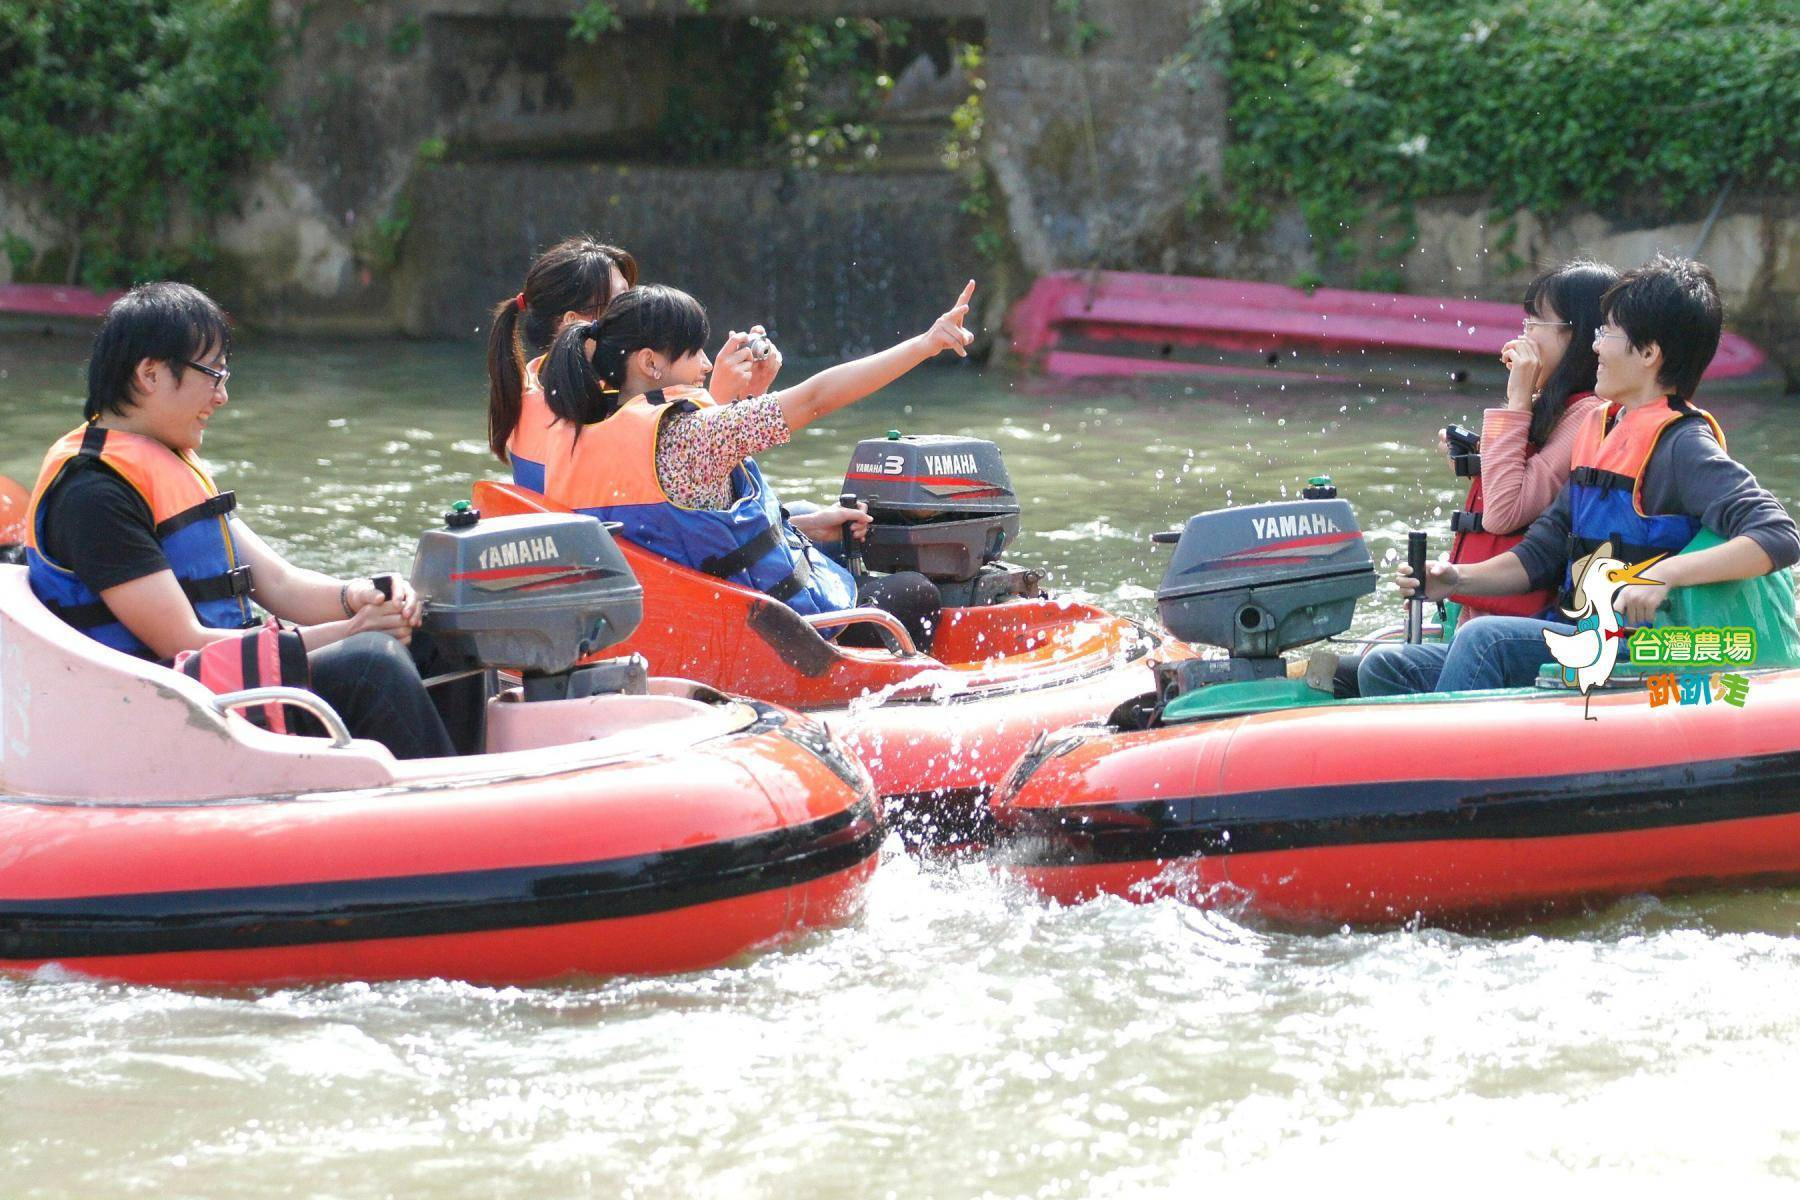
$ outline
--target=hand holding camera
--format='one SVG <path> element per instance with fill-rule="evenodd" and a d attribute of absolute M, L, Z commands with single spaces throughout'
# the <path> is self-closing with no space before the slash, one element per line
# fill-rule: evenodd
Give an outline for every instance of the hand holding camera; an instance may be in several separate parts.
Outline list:
<path fill-rule="evenodd" d="M 1480 474 L 1480 435 L 1459 424 L 1451 423 L 1440 432 L 1440 446 L 1449 457 L 1458 477 L 1472 477 Z"/>

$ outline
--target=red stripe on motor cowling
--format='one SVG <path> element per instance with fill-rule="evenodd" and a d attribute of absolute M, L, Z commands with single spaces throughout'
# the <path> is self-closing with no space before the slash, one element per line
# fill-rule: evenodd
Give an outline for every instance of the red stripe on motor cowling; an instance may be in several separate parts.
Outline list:
<path fill-rule="evenodd" d="M 853 479 L 875 479 L 893 482 L 955 485 L 999 491 L 1004 490 L 987 481 L 943 476 L 920 476 L 888 475 L 877 472 L 848 472 L 845 477 Z"/>
<path fill-rule="evenodd" d="M 1362 535 L 1358 532 L 1341 532 L 1301 538 L 1293 538 L 1236 551 L 1221 557 L 1230 558 L 1261 554 L 1307 546 L 1324 545 L 1359 540 Z"/>
<path fill-rule="evenodd" d="M 561 572 L 570 569 L 564 564 L 552 564 L 540 566 L 528 566 L 508 568 L 497 568 L 477 571 L 454 573 L 449 577 L 454 581 L 465 580 L 485 580 L 513 578 L 535 575 L 542 575 Z"/>

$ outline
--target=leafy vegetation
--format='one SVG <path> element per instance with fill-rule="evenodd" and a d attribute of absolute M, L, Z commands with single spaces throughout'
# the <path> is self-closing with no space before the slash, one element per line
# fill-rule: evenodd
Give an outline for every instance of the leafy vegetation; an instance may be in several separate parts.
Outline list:
<path fill-rule="evenodd" d="M 1264 228 L 1277 204 L 1296 201 L 1326 259 L 1345 255 L 1353 230 L 1383 221 L 1390 254 L 1402 254 L 1413 238 L 1411 207 L 1420 197 L 1483 193 L 1497 214 L 1578 206 L 1660 219 L 1710 199 L 1728 185 L 1777 190 L 1800 184 L 1800 11 L 1788 0 L 1463 0 L 1433 5 L 1410 0 L 1208 0 L 1187 50 L 1170 65 L 1179 72 L 1225 44 L 1223 63 L 1231 93 L 1226 208 L 1246 230 Z"/>
<path fill-rule="evenodd" d="M 278 36 L 265 0 L 0 0 L 0 171 L 14 187 L 55 200 L 41 205 L 41 216 L 60 225 L 62 244 L 43 262 L 27 262 L 23 271 L 101 287 L 182 272 L 211 258 L 211 244 L 201 235 L 176 248 L 162 234 L 182 209 L 204 218 L 227 210 L 235 199 L 233 184 L 245 166 L 276 153 L 278 131 L 266 98 L 273 79 Z"/>

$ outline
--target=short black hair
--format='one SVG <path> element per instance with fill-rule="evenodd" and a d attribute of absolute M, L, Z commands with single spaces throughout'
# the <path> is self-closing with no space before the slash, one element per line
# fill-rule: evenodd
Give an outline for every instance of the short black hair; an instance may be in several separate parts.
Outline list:
<path fill-rule="evenodd" d="M 231 346 L 230 325 L 225 313 L 213 300 L 192 286 L 165 281 L 140 285 L 111 304 L 94 341 L 88 365 L 88 388 L 83 417 L 90 421 L 105 413 L 123 414 L 132 406 L 131 379 L 138 364 L 145 359 L 166 362 L 178 381 L 189 363 L 211 347 L 228 356 Z"/>
<path fill-rule="evenodd" d="M 1657 380 L 1678 403 L 1690 400 L 1718 348 L 1722 327 L 1722 306 L 1713 272 L 1696 260 L 1659 255 L 1626 274 L 1601 297 L 1600 308 L 1607 321 L 1618 326 L 1635 349 L 1642 350 L 1653 343 L 1661 348 L 1663 359 Z"/>

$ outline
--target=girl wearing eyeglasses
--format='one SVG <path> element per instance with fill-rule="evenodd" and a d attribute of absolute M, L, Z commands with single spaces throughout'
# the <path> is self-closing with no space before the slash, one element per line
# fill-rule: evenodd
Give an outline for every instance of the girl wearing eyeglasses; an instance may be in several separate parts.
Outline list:
<path fill-rule="evenodd" d="M 1552 504 L 1568 481 L 1576 433 L 1588 412 L 1602 403 L 1594 396 L 1596 361 L 1592 338 L 1601 321 L 1599 298 L 1620 276 L 1611 266 L 1578 259 L 1537 276 L 1526 288 L 1521 333 L 1503 346 L 1500 356 L 1509 373 L 1504 405 L 1485 410 L 1479 456 L 1463 510 L 1453 515 L 1454 541 L 1449 561 L 1464 564 L 1486 560 L 1515 546 L 1525 528 Z M 1552 590 L 1500 597 L 1451 597 L 1462 606 L 1460 622 L 1485 614 L 1540 617 L 1555 602 Z"/>

